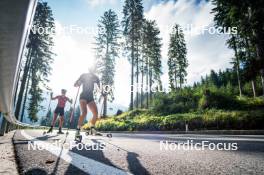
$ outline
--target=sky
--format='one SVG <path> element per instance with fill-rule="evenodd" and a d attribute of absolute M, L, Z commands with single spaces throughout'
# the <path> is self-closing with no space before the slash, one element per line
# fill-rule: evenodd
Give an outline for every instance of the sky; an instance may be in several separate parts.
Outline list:
<path fill-rule="evenodd" d="M 226 47 L 225 42 L 228 37 L 226 34 L 214 34 L 202 29 L 207 29 L 214 26 L 213 18 L 213 14 L 211 14 L 212 4 L 204 0 L 169 0 L 165 1 L 151 0 L 143 0 L 144 8 L 144 14 L 147 19 L 156 20 L 157 24 L 161 31 L 160 37 L 162 38 L 162 69 L 163 73 L 162 78 L 162 82 L 165 87 L 168 85 L 167 54 L 169 39 L 169 35 L 174 24 L 177 23 L 183 27 L 192 27 L 193 31 L 201 31 L 199 32 L 185 32 L 185 38 L 187 46 L 187 57 L 189 64 L 187 71 L 188 73 L 186 85 L 191 85 L 195 82 L 200 81 L 201 76 L 204 76 L 212 70 L 226 69 L 231 67 L 230 62 L 234 52 Z M 122 10 L 124 1 L 116 0 L 65 0 L 61 1 L 53 0 L 46 0 L 51 7 L 54 15 L 57 32 L 54 38 L 55 45 L 53 50 L 56 54 L 52 67 L 53 69 L 49 85 L 55 94 L 60 93 L 60 89 L 64 88 L 68 90 L 68 96 L 74 99 L 77 89 L 72 86 L 81 74 L 87 72 L 89 66 L 93 64 L 95 43 L 94 37 L 96 36 L 98 21 L 105 11 L 112 8 L 118 15 L 120 21 L 122 18 Z M 130 99 L 130 65 L 125 56 L 121 55 L 116 60 L 116 66 L 115 83 L 115 100 L 112 105 L 122 107 L 128 107 Z"/>

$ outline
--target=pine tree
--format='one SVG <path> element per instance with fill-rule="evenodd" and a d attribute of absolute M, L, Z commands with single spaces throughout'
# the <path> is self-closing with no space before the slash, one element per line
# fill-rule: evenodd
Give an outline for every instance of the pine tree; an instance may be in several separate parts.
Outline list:
<path fill-rule="evenodd" d="M 147 103 L 146 105 L 148 109 L 149 103 L 149 102 L 152 98 L 152 90 L 151 90 L 153 82 L 158 82 L 160 86 L 160 75 L 162 74 L 161 67 L 161 49 L 162 43 L 161 45 L 160 31 L 155 21 L 151 21 L 145 20 L 143 26 L 142 41 L 142 77 L 145 72 L 146 76 L 146 84 L 147 90 L 146 97 Z M 142 97 L 143 99 L 143 95 L 142 93 Z"/>
<path fill-rule="evenodd" d="M 36 122 L 38 119 L 37 115 L 38 111 L 42 109 L 40 105 L 41 101 L 43 100 L 42 95 L 42 91 L 43 93 L 42 87 L 47 87 L 46 84 L 49 80 L 47 79 L 50 74 L 51 70 L 51 64 L 53 60 L 54 53 L 52 52 L 52 48 L 54 44 L 53 41 L 53 33 L 46 32 L 42 33 L 31 31 L 29 37 L 27 45 L 28 55 L 27 60 L 28 58 L 28 70 L 24 74 L 28 71 L 31 76 L 27 77 L 30 78 L 31 85 L 29 91 L 29 103 L 28 108 L 29 117 L 32 122 Z M 50 29 L 55 27 L 53 15 L 51 9 L 46 2 L 40 2 L 38 3 L 33 23 L 33 27 L 36 28 Z"/>
<path fill-rule="evenodd" d="M 107 113 L 107 101 L 113 101 L 114 97 L 113 92 L 114 79 L 115 67 L 115 60 L 118 56 L 118 52 L 119 46 L 118 40 L 120 37 L 119 23 L 118 18 L 115 12 L 111 10 L 107 10 L 104 14 L 99 21 L 98 28 L 98 35 L 96 38 L 96 51 L 97 65 L 98 71 L 100 75 L 100 79 L 102 83 L 102 85 L 106 85 L 110 87 L 112 87 L 102 94 L 104 107 L 103 108 L 103 117 L 106 117 Z"/>
<path fill-rule="evenodd" d="M 264 21 L 262 17 L 264 14 L 263 6 L 264 8 L 264 1 L 260 0 L 250 1 L 234 1 L 216 0 L 212 0 L 215 7 L 213 10 L 215 17 L 216 26 L 224 27 L 228 28 L 229 27 L 237 27 L 238 34 L 240 38 L 241 38 L 245 41 L 249 42 L 252 47 L 254 48 L 255 52 L 255 57 L 253 61 L 248 64 L 255 64 L 250 67 L 255 67 L 255 69 L 263 78 L 264 70 Z M 263 95 L 264 93 L 264 82 L 262 83 L 263 87 Z M 246 46 L 245 44 L 243 49 L 247 50 Z"/>
<path fill-rule="evenodd" d="M 170 86 L 173 90 L 178 88 L 178 84 L 177 84 L 179 81 L 179 88 L 181 89 L 183 84 L 186 80 L 187 72 L 186 70 L 188 66 L 188 62 L 186 57 L 187 51 L 183 32 L 178 24 L 176 24 L 173 29 L 172 33 L 170 35 L 170 39 L 168 55 L 168 62 L 169 72 Z"/>
<path fill-rule="evenodd" d="M 132 110 L 134 107 L 133 103 L 134 95 L 133 90 L 134 92 L 134 67 L 136 63 L 136 79 L 138 84 L 138 70 L 139 62 L 138 58 L 140 37 L 140 32 L 142 28 L 143 18 L 143 9 L 142 0 L 125 0 L 125 4 L 123 8 L 123 15 L 122 25 L 124 29 L 123 33 L 125 37 L 126 41 L 126 47 L 130 52 L 130 56 L 131 58 L 129 59 L 131 63 L 131 86 L 130 109 Z M 137 99 L 138 100 L 138 96 Z M 137 102 L 138 105 L 138 101 Z"/>
<path fill-rule="evenodd" d="M 235 57 L 233 58 L 233 62 L 232 62 L 234 65 L 236 71 L 237 77 L 238 87 L 239 91 L 239 95 L 241 98 L 242 94 L 241 80 L 240 73 L 240 68 L 241 56 L 240 52 L 241 53 L 238 46 L 238 36 L 234 35 L 232 35 L 230 39 L 227 41 L 230 49 L 231 48 L 233 49 L 235 53 Z"/>

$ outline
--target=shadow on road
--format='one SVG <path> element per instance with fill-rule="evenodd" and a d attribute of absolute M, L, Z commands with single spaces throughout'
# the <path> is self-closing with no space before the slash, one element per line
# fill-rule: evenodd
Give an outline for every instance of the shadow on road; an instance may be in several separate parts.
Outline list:
<path fill-rule="evenodd" d="M 99 150 L 94 150 L 93 146 L 92 145 L 86 148 L 91 150 L 81 149 L 83 150 L 78 150 L 76 147 L 71 150 L 73 152 L 86 157 L 103 163 L 114 167 L 117 168 L 107 157 L 106 158 L 102 150 L 98 149 Z M 98 145 L 102 144 L 102 142 L 99 142 L 99 141 L 95 139 L 91 139 L 91 142 L 92 140 L 93 144 Z M 84 147 L 84 144 L 83 145 Z"/>
<path fill-rule="evenodd" d="M 44 141 L 58 136 L 58 134 L 54 135 L 45 135 L 37 137 L 34 139 Z M 59 140 L 59 139 L 58 138 L 58 140 Z"/>
<path fill-rule="evenodd" d="M 146 175 L 150 174 L 140 162 L 138 159 L 139 155 L 135 153 L 131 152 L 127 152 L 127 161 L 129 165 L 129 167 L 128 167 L 131 173 L 132 172 L 133 174 L 142 175 Z"/>
<path fill-rule="evenodd" d="M 123 159 L 127 161 L 128 165 L 128 168 L 131 173 L 139 175 L 147 175 L 149 174 L 147 170 L 145 168 L 140 162 L 138 158 L 139 156 L 138 154 L 125 150 L 116 145 L 112 144 L 111 145 L 117 148 L 126 152 L 127 152 L 126 159 L 125 158 Z M 86 157 L 94 160 L 116 168 L 120 169 L 120 166 L 115 165 L 112 161 L 105 156 L 103 151 L 101 150 L 93 150 L 91 145 L 91 150 L 88 150 L 88 151 L 84 149 L 82 150 L 78 150 L 76 147 L 71 150 L 73 152 Z M 101 142 L 96 139 L 92 139 L 90 140 L 94 143 L 92 144 L 100 144 L 104 142 Z M 71 167 L 69 166 L 66 172 L 66 174 L 70 174 L 71 170 Z"/>
<path fill-rule="evenodd" d="M 38 168 L 35 168 L 31 169 L 24 173 L 24 175 L 48 175 L 48 174 L 45 170 Z"/>

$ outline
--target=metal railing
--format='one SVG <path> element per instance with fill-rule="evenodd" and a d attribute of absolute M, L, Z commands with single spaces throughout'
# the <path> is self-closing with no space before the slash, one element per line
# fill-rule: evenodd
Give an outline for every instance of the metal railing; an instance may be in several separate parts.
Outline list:
<path fill-rule="evenodd" d="M 18 67 L 20 66 L 21 58 L 23 51 L 33 18 L 37 3 L 37 0 L 0 0 L 0 60 L 0 108 L 1 116 L 0 135 L 2 135 L 10 130 L 18 126 L 31 126 L 26 124 L 22 123 L 17 120 L 17 116 L 14 116 L 14 94 L 15 90 L 18 80 Z"/>

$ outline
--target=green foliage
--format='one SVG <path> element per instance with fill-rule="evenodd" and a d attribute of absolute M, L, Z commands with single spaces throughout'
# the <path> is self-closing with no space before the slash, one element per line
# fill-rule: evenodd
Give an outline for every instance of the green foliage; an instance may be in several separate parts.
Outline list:
<path fill-rule="evenodd" d="M 143 110 L 139 111 L 134 111 L 125 113 L 119 116 L 109 118 L 98 121 L 96 126 L 99 130 L 108 131 L 135 131 L 148 130 L 152 131 L 173 130 L 177 130 L 181 131 L 185 130 L 185 124 L 189 123 L 188 124 L 190 130 L 215 129 L 264 129 L 264 110 L 238 111 L 227 111 L 212 109 L 200 112 L 196 112 L 190 113 L 167 115 L 168 116 L 158 115 L 154 115 L 152 112 Z"/>
<path fill-rule="evenodd" d="M 186 89 L 188 88 L 181 90 L 173 92 L 169 93 L 171 94 L 167 94 L 161 93 L 156 95 L 153 101 L 153 103 L 152 110 L 157 113 L 159 113 L 165 115 L 177 113 L 182 113 L 191 111 L 197 108 L 198 98 L 192 89 Z"/>
<path fill-rule="evenodd" d="M 251 109 L 264 107 L 264 99 L 263 95 L 262 97 L 251 98 L 243 96 L 244 97 L 239 97 L 236 99 L 240 102 L 241 106 L 242 106 L 247 109 Z"/>
<path fill-rule="evenodd" d="M 204 109 L 208 109 L 206 108 L 212 109 L 210 108 L 223 109 L 236 109 L 240 107 L 240 103 L 235 99 L 237 98 L 227 95 L 227 94 L 220 91 L 211 91 L 207 89 L 205 89 L 203 94 L 199 101 L 199 108 Z"/>

